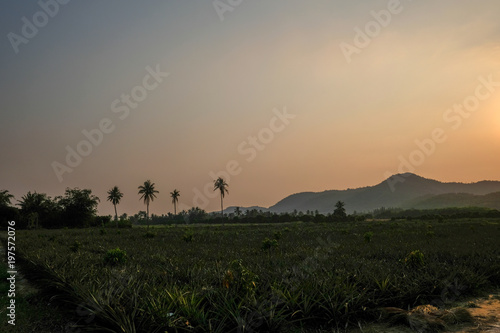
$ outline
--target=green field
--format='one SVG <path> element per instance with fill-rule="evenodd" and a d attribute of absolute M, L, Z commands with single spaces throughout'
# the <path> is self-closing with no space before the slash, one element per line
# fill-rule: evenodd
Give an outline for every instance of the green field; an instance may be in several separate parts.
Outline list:
<path fill-rule="evenodd" d="M 418 221 L 381 221 L 320 224 L 300 223 L 265 225 L 188 226 L 122 229 L 78 229 L 18 231 L 16 239 L 17 259 L 28 279 L 35 283 L 73 326 L 72 331 L 149 332 L 335 332 L 346 327 L 354 327 L 378 320 L 381 307 L 397 307 L 405 309 L 428 303 L 441 307 L 457 300 L 500 286 L 500 220 L 476 219 L 472 220 Z"/>

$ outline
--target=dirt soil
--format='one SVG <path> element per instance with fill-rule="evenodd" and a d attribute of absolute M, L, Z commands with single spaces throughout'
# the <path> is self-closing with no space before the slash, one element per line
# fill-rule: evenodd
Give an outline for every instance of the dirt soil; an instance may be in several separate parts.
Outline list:
<path fill-rule="evenodd" d="M 462 308 L 467 310 L 473 318 L 473 322 L 452 325 L 448 325 L 445 330 L 432 328 L 424 329 L 412 329 L 406 325 L 391 325 L 387 322 L 370 324 L 366 326 L 355 329 L 349 331 L 349 333 L 431 333 L 435 332 L 452 333 L 500 333 L 500 293 L 497 292 L 485 297 L 477 298 L 462 302 L 453 305 L 454 309 Z"/>
<path fill-rule="evenodd" d="M 490 295 L 486 298 L 476 300 L 469 303 L 468 311 L 469 311 L 476 321 L 473 326 L 459 328 L 449 332 L 466 333 L 476 333 L 480 332 L 489 333 L 500 333 L 500 294 L 495 295 Z"/>

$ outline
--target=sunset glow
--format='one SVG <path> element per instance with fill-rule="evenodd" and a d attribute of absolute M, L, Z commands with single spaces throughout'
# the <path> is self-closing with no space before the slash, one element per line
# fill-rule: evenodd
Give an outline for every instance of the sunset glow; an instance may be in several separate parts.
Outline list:
<path fill-rule="evenodd" d="M 35 2 L 4 2 L 0 11 L 3 35 L 0 53 L 2 68 L 1 90 L 2 110 L 0 189 L 7 189 L 18 199 L 30 190 L 60 196 L 67 187 L 90 188 L 100 199 L 99 214 L 114 214 L 113 207 L 106 199 L 106 191 L 116 185 L 125 193 L 119 209 L 132 215 L 144 209 L 136 188 L 149 178 L 159 192 L 149 211 L 163 215 L 174 210 L 169 193 L 175 189 L 180 190 L 179 207 L 199 206 L 208 211 L 218 210 L 221 200 L 213 189 L 213 179 L 220 175 L 227 179 L 229 192 L 225 198 L 225 206 L 271 206 L 291 193 L 352 188 L 377 184 L 398 171 L 402 159 L 409 160 L 424 156 L 411 171 L 426 178 L 462 182 L 500 179 L 500 22 L 498 18 L 500 4 L 497 0 L 421 2 L 413 1 L 318 1 L 281 0 L 277 1 L 243 1 L 240 5 L 221 14 L 210 1 L 143 1 L 69 2 L 27 39 L 24 17 L 31 23 L 35 14 L 43 9 Z M 437 128 L 439 139 L 432 138 Z"/>

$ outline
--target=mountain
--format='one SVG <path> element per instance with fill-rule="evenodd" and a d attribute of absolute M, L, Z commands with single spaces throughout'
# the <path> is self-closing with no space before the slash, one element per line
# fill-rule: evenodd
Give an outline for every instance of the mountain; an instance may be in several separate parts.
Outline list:
<path fill-rule="evenodd" d="M 291 212 L 295 210 L 304 212 L 317 210 L 321 213 L 329 213 L 333 211 L 335 203 L 339 200 L 345 202 L 345 206 L 348 213 L 356 212 L 368 212 L 380 207 L 423 208 L 429 208 L 434 205 L 447 207 L 454 206 L 460 207 L 473 205 L 477 203 L 484 207 L 489 207 L 493 208 L 498 206 L 499 195 L 493 195 L 482 198 L 480 197 L 495 192 L 500 192 L 500 181 L 482 181 L 474 183 L 442 182 L 435 180 L 427 179 L 411 173 L 393 175 L 379 184 L 372 186 L 354 189 L 340 190 L 330 190 L 322 192 L 304 192 L 290 195 L 268 209 L 272 212 Z"/>

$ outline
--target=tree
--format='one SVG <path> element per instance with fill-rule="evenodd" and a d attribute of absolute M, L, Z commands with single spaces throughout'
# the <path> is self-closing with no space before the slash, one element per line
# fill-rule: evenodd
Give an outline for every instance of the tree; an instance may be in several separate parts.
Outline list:
<path fill-rule="evenodd" d="M 214 181 L 214 191 L 218 190 L 220 191 L 221 199 L 221 217 L 223 217 L 223 199 L 225 195 L 225 193 L 228 193 L 228 188 L 227 190 L 228 185 L 221 176 L 218 179 Z"/>
<path fill-rule="evenodd" d="M 235 214 L 238 218 L 240 216 L 241 212 L 241 211 L 240 207 L 236 207 L 235 210 Z"/>
<path fill-rule="evenodd" d="M 159 193 L 159 191 L 155 190 L 154 186 L 156 185 L 149 180 L 148 180 L 143 183 L 144 184 L 138 187 L 139 191 L 138 194 L 142 194 L 141 195 L 140 199 L 143 199 L 147 207 L 146 217 L 148 225 L 148 230 L 149 228 L 149 203 L 155 199 L 156 197 L 155 193 Z"/>
<path fill-rule="evenodd" d="M 62 208 L 63 224 L 68 226 L 85 227 L 91 226 L 96 215 L 97 211 L 97 207 L 100 200 L 97 196 L 93 195 L 91 189 L 83 189 L 75 188 L 73 189 L 67 188 L 64 197 L 56 197 L 57 202 Z"/>
<path fill-rule="evenodd" d="M 118 228 L 118 218 L 116 205 L 119 204 L 120 201 L 123 196 L 123 194 L 116 185 L 112 189 L 107 192 L 108 195 L 107 200 L 111 202 L 114 206 L 115 214 L 115 219 L 116 225 Z"/>
<path fill-rule="evenodd" d="M 28 228 L 36 228 L 40 225 L 44 227 L 52 227 L 57 226 L 60 221 L 61 208 L 59 204 L 51 199 L 50 197 L 43 193 L 34 192 L 34 193 L 29 192 L 20 199 L 17 204 L 21 207 L 21 215 L 27 222 Z"/>
<path fill-rule="evenodd" d="M 9 190 L 0 190 L 0 227 L 2 230 L 6 230 L 9 221 L 16 221 L 16 229 L 25 227 L 18 223 L 19 217 L 19 210 L 15 207 L 10 206 L 11 204 L 11 200 L 15 197 L 7 191 Z"/>
<path fill-rule="evenodd" d="M 335 209 L 333 213 L 333 217 L 336 219 L 341 220 L 345 219 L 347 216 L 345 208 L 345 203 L 341 201 L 338 201 L 335 205 Z"/>
<path fill-rule="evenodd" d="M 10 194 L 8 190 L 1 190 L 0 193 L 0 206 L 10 206 L 11 204 L 11 199 L 12 199 L 15 197 L 11 194 Z"/>
<path fill-rule="evenodd" d="M 170 193 L 171 199 L 172 197 L 172 202 L 174 206 L 174 215 L 177 215 L 176 210 L 176 205 L 178 201 L 179 195 L 180 197 L 180 192 L 176 189 L 174 189 L 174 191 Z"/>
<path fill-rule="evenodd" d="M 190 209 L 186 212 L 184 210 L 184 213 L 186 217 L 186 222 L 193 223 L 198 223 L 202 222 L 206 219 L 207 215 L 206 211 L 198 207 L 195 207 Z"/>

